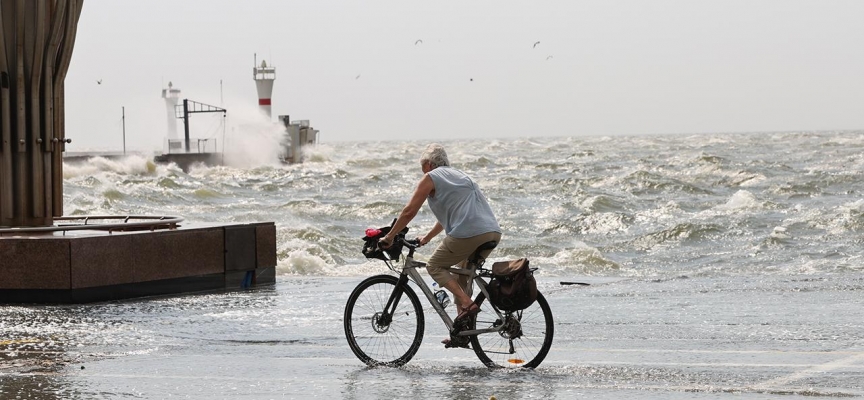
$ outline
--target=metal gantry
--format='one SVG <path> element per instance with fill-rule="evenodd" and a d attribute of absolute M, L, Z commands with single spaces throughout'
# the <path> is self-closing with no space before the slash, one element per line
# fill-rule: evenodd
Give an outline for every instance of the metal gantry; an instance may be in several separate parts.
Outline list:
<path fill-rule="evenodd" d="M 227 112 L 226 109 L 186 99 L 184 99 L 181 105 L 175 106 L 175 116 L 179 119 L 184 119 L 184 129 L 185 149 L 187 153 L 190 151 L 190 145 L 189 114 L 198 113 L 210 113 L 219 112 L 223 113 L 223 118 Z"/>

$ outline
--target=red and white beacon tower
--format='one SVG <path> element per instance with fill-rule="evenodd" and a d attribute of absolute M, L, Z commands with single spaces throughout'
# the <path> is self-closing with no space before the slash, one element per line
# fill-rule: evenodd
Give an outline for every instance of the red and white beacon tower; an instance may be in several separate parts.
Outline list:
<path fill-rule="evenodd" d="M 258 96 L 259 106 L 262 112 L 266 114 L 268 118 L 272 120 L 271 107 L 271 100 L 273 85 L 275 78 L 275 67 L 268 67 L 266 62 L 264 59 L 259 67 L 257 64 L 257 54 L 255 60 L 255 66 L 253 70 L 253 77 L 255 81 Z"/>

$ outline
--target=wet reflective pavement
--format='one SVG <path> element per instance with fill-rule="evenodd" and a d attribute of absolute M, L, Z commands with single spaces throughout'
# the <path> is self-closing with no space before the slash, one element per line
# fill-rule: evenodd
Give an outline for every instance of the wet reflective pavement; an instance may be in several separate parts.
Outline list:
<path fill-rule="evenodd" d="M 753 276 L 641 280 L 594 278 L 540 278 L 540 287 L 549 301 L 556 319 L 555 339 L 549 356 L 537 370 L 505 371 L 486 369 L 469 349 L 444 349 L 439 342 L 447 332 L 430 307 L 426 312 L 426 333 L 419 354 L 403 368 L 368 368 L 354 358 L 343 336 L 342 313 L 348 294 L 363 277 L 280 277 L 274 287 L 241 292 L 212 293 L 76 306 L 0 306 L 0 399 L 228 398 L 237 399 L 304 398 L 376 399 L 381 398 L 442 399 L 533 398 L 556 399 L 585 398 L 595 399 L 646 398 L 669 399 L 716 398 L 864 397 L 864 351 L 860 300 L 864 275 L 846 272 L 841 282 L 831 275 L 781 276 Z M 558 285 L 560 280 L 579 280 L 593 283 L 588 287 Z"/>

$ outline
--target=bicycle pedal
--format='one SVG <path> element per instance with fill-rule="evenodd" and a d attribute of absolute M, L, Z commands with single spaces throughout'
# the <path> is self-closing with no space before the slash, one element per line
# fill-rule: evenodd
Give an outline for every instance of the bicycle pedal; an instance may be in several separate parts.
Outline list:
<path fill-rule="evenodd" d="M 452 335 L 456 335 L 462 331 L 467 330 L 471 328 L 471 322 L 469 318 L 465 318 L 465 319 L 455 321 L 453 327 L 451 334 Z"/>

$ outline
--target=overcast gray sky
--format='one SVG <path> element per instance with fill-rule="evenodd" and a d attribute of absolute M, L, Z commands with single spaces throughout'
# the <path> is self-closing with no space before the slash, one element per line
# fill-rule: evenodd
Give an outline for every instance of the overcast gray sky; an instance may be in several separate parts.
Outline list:
<path fill-rule="evenodd" d="M 247 114 L 258 105 L 252 74 L 254 52 L 277 68 L 272 114 L 290 114 L 293 119 L 309 119 L 322 133 L 322 141 L 358 140 L 474 138 L 855 129 L 864 128 L 864 1 L 742 0 L 451 1 L 223 0 L 86 0 L 67 82 L 67 132 L 76 148 L 121 147 L 121 105 L 126 107 L 128 145 L 133 148 L 157 148 L 165 135 L 166 115 L 160 91 L 170 80 L 190 99 L 226 107 L 231 116 Z M 199 125 L 211 130 L 212 122 L 203 118 Z"/>

